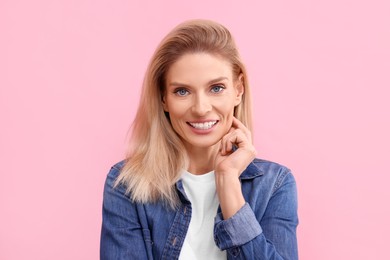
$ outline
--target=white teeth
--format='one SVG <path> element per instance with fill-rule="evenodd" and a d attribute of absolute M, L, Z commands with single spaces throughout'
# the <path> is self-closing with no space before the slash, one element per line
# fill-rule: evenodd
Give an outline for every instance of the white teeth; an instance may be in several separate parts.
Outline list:
<path fill-rule="evenodd" d="M 209 121 L 211 122 L 195 123 L 189 123 L 191 126 L 197 129 L 205 130 L 209 129 L 218 122 L 216 121 Z"/>

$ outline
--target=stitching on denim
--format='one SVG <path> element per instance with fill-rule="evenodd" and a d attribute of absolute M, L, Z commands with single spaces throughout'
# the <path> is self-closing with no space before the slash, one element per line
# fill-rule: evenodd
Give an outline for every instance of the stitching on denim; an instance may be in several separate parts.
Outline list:
<path fill-rule="evenodd" d="M 278 177 L 273 188 L 272 193 L 273 195 L 277 189 L 281 186 L 281 184 L 287 175 L 287 174 L 291 172 L 288 170 L 282 170 L 282 171 Z"/>

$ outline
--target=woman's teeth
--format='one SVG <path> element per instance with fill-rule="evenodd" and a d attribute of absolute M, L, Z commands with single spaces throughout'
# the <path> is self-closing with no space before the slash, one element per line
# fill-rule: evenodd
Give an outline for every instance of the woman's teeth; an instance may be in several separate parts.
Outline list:
<path fill-rule="evenodd" d="M 211 122 L 195 123 L 189 123 L 191 126 L 197 129 L 204 130 L 210 129 L 211 127 L 217 123 L 217 121 L 209 121 Z"/>

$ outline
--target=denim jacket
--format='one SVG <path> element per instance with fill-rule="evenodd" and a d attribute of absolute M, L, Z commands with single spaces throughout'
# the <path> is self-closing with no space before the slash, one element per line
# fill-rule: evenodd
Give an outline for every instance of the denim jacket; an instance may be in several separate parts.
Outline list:
<path fill-rule="evenodd" d="M 255 159 L 240 176 L 242 190 L 246 203 L 235 215 L 228 219 L 223 220 L 220 207 L 215 218 L 214 231 L 214 239 L 217 246 L 222 250 L 227 250 L 227 259 L 298 259 L 296 229 L 298 224 L 296 183 L 289 169 L 278 164 L 260 159 Z M 103 201 L 103 217 L 101 234 L 100 255 L 101 260 L 124 259 L 177 259 L 179 255 L 191 219 L 191 204 L 186 196 L 181 180 L 176 183 L 176 188 L 182 204 L 175 210 L 169 208 L 158 202 L 145 204 L 133 203 L 125 193 L 125 189 L 122 185 L 114 189 L 113 184 L 125 162 L 122 161 L 111 168 L 105 183 Z"/>

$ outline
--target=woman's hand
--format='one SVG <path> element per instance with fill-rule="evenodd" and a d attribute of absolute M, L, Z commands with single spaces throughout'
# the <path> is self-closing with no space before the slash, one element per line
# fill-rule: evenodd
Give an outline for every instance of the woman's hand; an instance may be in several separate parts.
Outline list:
<path fill-rule="evenodd" d="M 238 178 L 240 174 L 244 171 L 249 164 L 255 157 L 256 151 L 252 143 L 251 133 L 237 118 L 233 117 L 233 121 L 231 129 L 228 132 L 221 140 L 219 153 L 217 154 L 215 162 L 215 172 L 219 174 L 234 174 Z M 233 153 L 233 148 L 234 146 L 236 149 Z"/>
<path fill-rule="evenodd" d="M 224 219 L 227 219 L 234 215 L 245 203 L 245 202 L 241 189 L 241 184 L 239 180 L 239 177 L 249 164 L 255 157 L 256 152 L 254 146 L 252 145 L 251 134 L 249 130 L 237 119 L 233 118 L 232 127 L 225 136 L 221 139 L 220 148 L 215 160 L 215 169 L 216 187 Z M 233 147 L 236 147 L 235 151 L 233 151 Z"/>

